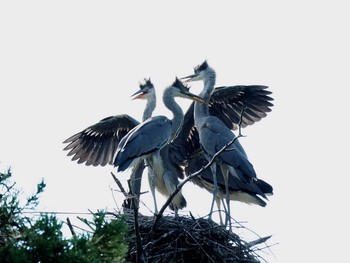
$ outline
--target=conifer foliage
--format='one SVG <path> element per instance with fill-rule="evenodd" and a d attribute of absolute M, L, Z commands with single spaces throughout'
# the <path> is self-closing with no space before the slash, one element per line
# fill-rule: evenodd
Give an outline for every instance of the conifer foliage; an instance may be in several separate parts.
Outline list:
<path fill-rule="evenodd" d="M 23 206 L 20 201 L 21 191 L 16 188 L 16 183 L 11 181 L 12 173 L 10 169 L 4 172 L 0 172 L 0 262 L 5 263 L 30 262 L 124 262 L 127 251 L 127 244 L 124 239 L 127 232 L 127 225 L 122 217 L 115 217 L 111 220 L 108 220 L 104 211 L 94 213 L 91 220 L 80 218 L 90 231 L 84 231 L 80 235 L 75 234 L 69 239 L 64 238 L 62 231 L 63 222 L 58 219 L 55 214 L 49 214 L 43 213 L 35 216 L 35 209 L 39 202 L 39 197 L 46 187 L 44 180 L 37 184 L 37 188 L 36 193 L 31 196 L 27 197 Z"/>

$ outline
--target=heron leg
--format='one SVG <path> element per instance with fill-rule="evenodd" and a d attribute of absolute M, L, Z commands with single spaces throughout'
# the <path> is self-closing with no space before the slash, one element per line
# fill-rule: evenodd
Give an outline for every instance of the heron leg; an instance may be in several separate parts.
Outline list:
<path fill-rule="evenodd" d="M 154 213 L 157 214 L 158 212 L 157 204 L 155 194 L 155 176 L 156 176 L 154 172 L 154 158 L 150 157 L 152 158 L 147 158 L 148 172 L 148 178 L 150 189 L 152 196 L 154 204 Z"/>
<path fill-rule="evenodd" d="M 144 161 L 143 160 L 138 163 L 135 166 L 132 171 L 131 178 L 131 192 L 133 196 L 134 199 L 135 197 L 135 203 L 134 203 L 138 208 L 139 204 L 141 188 L 141 184 L 142 174 L 145 167 Z"/>
<path fill-rule="evenodd" d="M 178 209 L 176 208 L 174 208 L 174 214 L 175 218 L 178 218 L 179 217 L 178 213 Z"/>
<path fill-rule="evenodd" d="M 230 197 L 228 181 L 229 171 L 226 167 L 222 166 L 220 166 L 223 176 L 225 184 L 226 197 L 226 201 L 227 207 L 226 216 L 225 225 L 229 224 L 229 228 L 231 229 L 231 219 L 230 202 Z"/>
<path fill-rule="evenodd" d="M 148 176 L 150 188 L 152 196 L 154 203 L 154 211 L 156 215 L 158 212 L 157 204 L 155 194 L 155 176 L 151 168 L 150 170 L 149 168 L 148 172 Z"/>
<path fill-rule="evenodd" d="M 209 216 L 210 221 L 212 218 L 212 214 L 214 206 L 214 204 L 216 201 L 218 192 L 218 188 L 216 172 L 216 164 L 215 162 L 211 165 L 211 169 L 213 178 L 213 183 L 214 187 L 213 192 L 213 197 L 210 211 Z"/>
<path fill-rule="evenodd" d="M 177 175 L 168 171 L 164 171 L 163 176 L 163 180 L 166 192 L 165 195 L 167 199 L 171 196 L 176 189 L 177 183 L 178 185 L 177 179 Z M 174 212 L 174 216 L 178 218 L 178 210 L 184 207 L 182 205 L 183 198 L 182 194 L 180 190 L 173 198 L 169 206 Z"/>
<path fill-rule="evenodd" d="M 218 208 L 219 212 L 219 215 L 220 225 L 223 225 L 224 224 L 223 221 L 221 213 L 221 198 L 217 197 L 216 200 L 216 204 Z"/>
<path fill-rule="evenodd" d="M 227 211 L 227 207 L 223 198 L 220 198 L 221 203 L 222 201 L 223 208 L 225 212 L 226 215 Z"/>

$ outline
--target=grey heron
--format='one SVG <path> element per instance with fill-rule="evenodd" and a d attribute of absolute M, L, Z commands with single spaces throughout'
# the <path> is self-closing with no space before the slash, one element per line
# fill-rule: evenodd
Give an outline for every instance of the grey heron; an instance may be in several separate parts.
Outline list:
<path fill-rule="evenodd" d="M 198 133 L 195 142 L 199 140 L 201 146 L 206 154 L 208 159 L 211 159 L 216 153 L 230 142 L 234 140 L 235 136 L 231 129 L 235 128 L 232 123 L 238 124 L 239 115 L 235 114 L 229 114 L 220 118 L 212 114 L 208 105 L 194 103 L 194 118 L 195 128 Z M 210 212 L 210 219 L 212 212 L 214 203 L 216 199 L 218 191 L 217 182 L 217 165 L 221 170 L 225 185 L 225 190 L 228 213 L 228 217 L 230 214 L 230 208 L 229 203 L 230 199 L 229 176 L 232 175 L 240 182 L 244 185 L 255 185 L 258 180 L 255 171 L 239 141 L 235 139 L 235 142 L 218 156 L 211 166 L 213 185 L 213 199 Z M 262 91 L 267 87 L 261 86 L 247 86 L 250 88 L 246 88 L 242 85 L 238 90 L 256 91 L 257 99 L 254 103 L 254 99 L 245 101 L 240 108 L 245 107 L 246 109 L 242 117 L 242 127 L 249 125 L 267 115 L 266 112 L 270 111 L 269 107 L 272 105 L 266 95 Z M 193 74 L 181 79 L 186 79 L 186 82 L 199 80 L 203 80 L 204 86 L 200 96 L 209 101 L 213 93 L 216 79 L 216 73 L 205 60 L 202 64 L 196 67 Z M 257 103 L 261 97 L 262 94 L 265 100 L 262 104 Z M 264 196 L 263 192 L 259 191 L 260 195 Z M 236 95 L 242 95 L 239 91 Z M 237 121 L 232 121 L 235 117 Z"/>
<path fill-rule="evenodd" d="M 121 115 L 109 116 L 66 139 L 63 143 L 69 143 L 63 150 L 70 150 L 67 155 L 72 156 L 72 161 L 77 160 L 78 165 L 84 163 L 88 166 L 99 166 L 112 165 L 116 154 L 117 147 L 120 141 L 129 131 L 141 122 L 126 114 L 119 114 Z M 132 95 L 132 99 L 146 99 L 146 105 L 143 114 L 142 120 L 143 122 L 151 116 L 156 106 L 156 95 L 154 86 L 150 79 L 145 78 L 143 82 L 139 83 L 139 90 Z M 133 188 L 132 192 L 138 196 L 140 195 L 141 178 L 144 168 L 144 163 L 140 161 L 134 168 L 131 174 L 131 179 Z"/>
<path fill-rule="evenodd" d="M 189 88 L 184 85 L 177 77 L 172 84 L 163 91 L 163 104 L 173 113 L 173 118 L 169 119 L 163 115 L 152 117 L 135 127 L 124 137 L 123 137 L 118 146 L 116 157 L 114 161 L 114 166 L 117 167 L 118 172 L 123 171 L 132 166 L 140 160 L 144 159 L 153 166 L 151 167 L 154 176 L 158 175 L 156 171 L 164 169 L 163 164 L 161 161 L 161 150 L 174 140 L 178 135 L 182 126 L 183 120 L 183 112 L 181 108 L 175 101 L 175 97 L 181 97 L 190 99 L 200 103 L 208 103 L 200 97 L 189 92 Z M 168 163 L 166 158 L 164 163 Z"/>
<path fill-rule="evenodd" d="M 124 114 L 112 116 L 103 119 L 97 123 L 66 139 L 63 143 L 69 143 L 63 150 L 70 150 L 68 156 L 73 155 L 72 161 L 77 160 L 78 163 L 84 163 L 87 165 L 100 166 L 104 166 L 108 164 L 113 164 L 117 147 L 120 141 L 129 131 L 140 123 L 129 115 Z M 176 186 L 179 182 L 178 178 L 182 178 L 183 174 L 179 166 L 169 160 L 166 146 L 161 151 L 161 158 L 163 171 L 163 175 L 159 171 L 154 183 L 150 184 L 152 195 L 156 209 L 156 203 L 154 189 L 155 188 L 163 195 L 168 196 L 172 193 Z M 132 95 L 133 99 L 143 99 L 147 100 L 145 109 L 143 114 L 142 121 L 144 121 L 151 117 L 156 105 L 156 95 L 154 86 L 150 79 L 144 79 L 144 82 L 139 84 L 140 89 Z M 133 193 L 139 196 L 140 192 L 142 174 L 145 168 L 143 160 L 135 166 L 131 174 Z M 180 191 L 168 207 L 177 213 L 177 210 L 184 208 L 187 202 Z M 152 178 L 152 172 L 149 168 L 149 178 Z"/>
<path fill-rule="evenodd" d="M 80 164 L 84 163 L 88 166 L 104 166 L 108 164 L 112 165 L 114 160 L 115 155 L 118 144 L 123 137 L 133 128 L 141 123 L 127 114 L 119 114 L 121 115 L 110 116 L 105 118 L 68 138 L 63 143 L 69 144 L 62 150 L 69 150 L 67 156 L 73 156 L 71 160 Z M 150 79 L 144 79 L 144 82 L 139 85 L 140 89 L 132 95 L 133 99 L 146 99 L 146 104 L 142 119 L 143 122 L 151 116 L 156 106 L 156 96 L 154 86 Z"/>

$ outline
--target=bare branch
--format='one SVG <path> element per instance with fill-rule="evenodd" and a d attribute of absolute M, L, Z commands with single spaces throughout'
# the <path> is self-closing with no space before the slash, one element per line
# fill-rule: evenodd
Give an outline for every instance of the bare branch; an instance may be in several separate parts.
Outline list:
<path fill-rule="evenodd" d="M 248 247 L 252 247 L 262 243 L 265 243 L 270 237 L 271 239 L 271 235 L 265 237 L 263 237 L 256 240 L 250 242 L 245 245 Z"/>
<path fill-rule="evenodd" d="M 67 219 L 67 224 L 73 237 L 76 237 L 76 234 L 69 218 L 68 216 L 67 218 L 66 221 Z"/>
<path fill-rule="evenodd" d="M 145 257 L 143 252 L 141 236 L 140 237 L 140 232 L 138 218 L 138 208 L 139 210 L 138 203 L 140 202 L 136 202 L 136 195 L 135 197 L 132 191 L 131 181 L 129 178 L 128 183 L 129 187 L 131 196 L 133 196 L 131 199 L 131 204 L 133 209 L 134 217 L 134 223 L 136 242 L 136 248 L 137 252 L 136 261 L 137 263 L 141 263 L 145 262 Z"/>
<path fill-rule="evenodd" d="M 129 195 L 128 194 L 125 190 L 118 178 L 115 176 L 113 172 L 111 172 L 111 174 L 114 180 L 120 189 L 122 193 L 123 193 L 126 198 L 128 198 Z"/>

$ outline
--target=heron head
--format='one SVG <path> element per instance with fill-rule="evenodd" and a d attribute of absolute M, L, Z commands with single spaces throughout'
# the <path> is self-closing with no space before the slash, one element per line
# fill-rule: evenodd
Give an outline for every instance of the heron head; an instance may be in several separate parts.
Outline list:
<path fill-rule="evenodd" d="M 189 91 L 190 87 L 184 84 L 177 76 L 171 87 L 174 88 L 174 96 L 186 98 L 193 100 L 200 103 L 208 104 L 208 102 L 202 98 L 194 94 Z"/>
<path fill-rule="evenodd" d="M 209 66 L 206 60 L 201 64 L 199 65 L 194 68 L 194 74 L 184 77 L 180 78 L 183 79 L 185 83 L 193 81 L 199 81 L 204 79 L 206 70 L 210 67 Z"/>
<path fill-rule="evenodd" d="M 136 99 L 148 99 L 155 95 L 155 92 L 153 84 L 150 78 L 148 79 L 145 78 L 144 81 L 139 83 L 139 86 L 140 90 L 139 90 L 133 94 L 131 96 L 133 100 Z"/>

